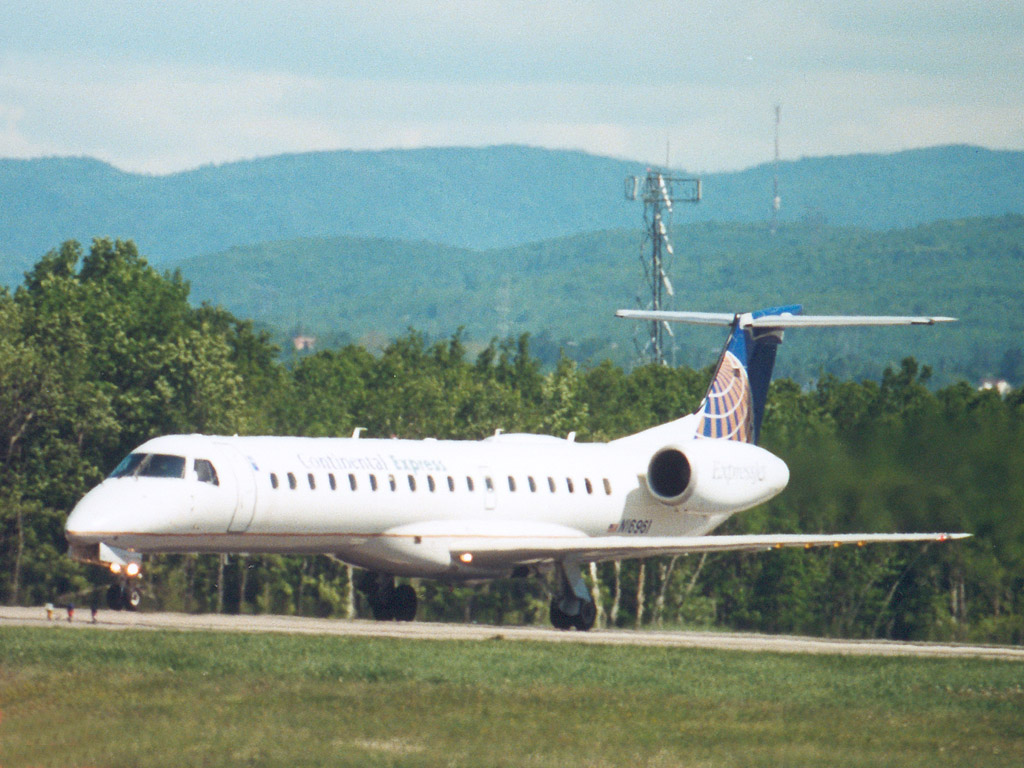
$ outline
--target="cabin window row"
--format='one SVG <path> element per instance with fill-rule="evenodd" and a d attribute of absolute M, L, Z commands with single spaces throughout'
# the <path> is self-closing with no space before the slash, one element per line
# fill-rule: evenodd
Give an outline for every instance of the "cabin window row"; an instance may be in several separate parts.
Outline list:
<path fill-rule="evenodd" d="M 571 477 L 564 478 L 564 483 L 548 475 L 546 482 L 549 493 L 557 493 L 561 484 L 570 495 L 576 492 L 577 486 Z M 285 476 L 288 487 L 292 490 L 298 489 L 299 480 L 295 473 L 289 471 Z M 388 474 L 385 482 L 391 491 L 398 491 L 400 480 L 393 474 Z M 359 481 L 354 473 L 349 473 L 345 479 L 350 489 L 356 492 L 359 488 Z M 426 488 L 431 492 L 436 492 L 440 485 L 433 475 L 426 475 Z M 418 486 L 416 475 L 408 474 L 405 481 L 410 491 L 418 491 Z M 369 486 L 372 491 L 377 491 L 381 487 L 376 474 L 370 473 L 368 477 Z M 535 493 L 541 487 L 533 476 L 527 476 L 527 486 L 530 492 Z M 520 486 L 513 475 L 507 476 L 508 491 L 516 493 Z M 339 483 L 334 473 L 327 473 L 328 486 L 332 491 L 338 489 Z M 307 473 L 306 482 L 310 490 L 317 490 L 317 481 L 314 473 Z M 458 485 L 456 479 L 449 475 L 445 479 L 449 492 L 456 492 Z M 591 495 L 595 492 L 595 487 L 590 478 L 584 478 L 583 484 L 586 494 Z M 492 476 L 484 476 L 485 489 L 490 492 L 495 491 L 495 484 Z M 277 473 L 271 472 L 269 476 L 272 489 L 278 489 L 281 485 Z M 465 489 L 474 493 L 476 486 L 473 477 L 465 476 Z M 606 495 L 612 495 L 612 487 L 608 478 L 602 478 L 601 484 Z"/>

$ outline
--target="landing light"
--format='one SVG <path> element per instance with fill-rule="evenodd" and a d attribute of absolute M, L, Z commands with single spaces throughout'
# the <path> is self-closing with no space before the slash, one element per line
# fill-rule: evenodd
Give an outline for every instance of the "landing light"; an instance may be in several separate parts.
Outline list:
<path fill-rule="evenodd" d="M 122 569 L 121 564 L 116 562 L 111 562 L 109 568 L 111 572 L 116 575 L 120 574 Z"/>
<path fill-rule="evenodd" d="M 134 577 L 138 575 L 140 571 L 140 567 L 138 563 L 129 562 L 125 569 L 126 575 L 130 577 Z"/>
<path fill-rule="evenodd" d="M 465 564 L 470 564 L 473 559 L 473 555 L 469 552 L 465 552 L 460 555 L 459 558 L 460 561 Z"/>

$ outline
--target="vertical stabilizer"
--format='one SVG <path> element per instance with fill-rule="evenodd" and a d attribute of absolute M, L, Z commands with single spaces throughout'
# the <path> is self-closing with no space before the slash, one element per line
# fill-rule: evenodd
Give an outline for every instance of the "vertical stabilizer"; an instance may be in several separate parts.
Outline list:
<path fill-rule="evenodd" d="M 731 327 L 731 331 L 706 395 L 694 415 L 698 417 L 695 437 L 757 443 L 777 350 L 786 328 L 834 328 L 838 327 L 927 325 L 954 322 L 955 318 L 943 316 L 871 315 L 803 315 L 801 305 L 791 305 L 742 314 L 685 311 L 618 310 L 616 316 L 631 319 Z M 671 425 L 664 425 L 643 432 L 649 434 Z"/>
<path fill-rule="evenodd" d="M 700 417 L 696 432 L 697 437 L 725 439 L 751 443 L 757 443 L 778 345 L 782 340 L 782 330 L 778 328 L 752 326 L 749 321 L 760 318 L 781 315 L 797 315 L 802 311 L 799 305 L 762 310 L 748 315 L 737 315 L 733 321 L 731 333 L 717 365 L 709 388 L 697 411 Z"/>

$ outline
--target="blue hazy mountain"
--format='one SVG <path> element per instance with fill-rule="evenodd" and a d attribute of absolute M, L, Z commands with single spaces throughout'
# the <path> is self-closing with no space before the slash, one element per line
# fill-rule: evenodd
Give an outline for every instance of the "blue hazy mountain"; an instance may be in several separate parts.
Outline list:
<path fill-rule="evenodd" d="M 11 284 L 44 253 L 68 238 L 88 242 L 95 236 L 133 239 L 154 264 L 264 242 L 306 237 L 394 238 L 471 249 L 502 248 L 597 230 L 640 227 L 642 204 L 624 199 L 624 177 L 646 172 L 644 164 L 575 152 L 513 146 L 492 147 L 373 151 L 337 151 L 275 156 L 158 176 L 127 173 L 88 157 L 0 161 L 0 279 Z M 1024 152 L 996 151 L 966 146 L 948 146 L 889 154 L 810 158 L 779 163 L 782 221 L 889 229 L 937 220 L 1024 212 Z M 718 221 L 757 222 L 769 218 L 774 167 L 767 164 L 736 172 L 703 174 L 704 201 L 677 207 L 676 222 Z"/>

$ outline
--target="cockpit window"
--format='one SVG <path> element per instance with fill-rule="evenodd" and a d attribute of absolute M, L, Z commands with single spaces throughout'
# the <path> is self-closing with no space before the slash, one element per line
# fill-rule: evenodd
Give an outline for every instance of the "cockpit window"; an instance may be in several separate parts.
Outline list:
<path fill-rule="evenodd" d="M 110 474 L 110 478 L 116 478 L 134 475 L 139 466 L 146 457 L 146 454 L 132 453 L 124 458 Z"/>
<path fill-rule="evenodd" d="M 213 465 L 209 460 L 201 459 L 195 459 L 194 466 L 197 479 L 201 482 L 205 482 L 214 485 L 219 485 L 217 473 Z"/>
<path fill-rule="evenodd" d="M 148 454 L 134 453 L 127 456 L 115 469 L 109 477 L 115 478 L 136 476 L 166 478 L 183 478 L 186 462 L 185 457 L 160 454 Z"/>
<path fill-rule="evenodd" d="M 185 462 L 185 457 L 160 454 L 151 454 L 141 466 L 138 472 L 139 476 L 166 478 L 184 478 Z"/>

